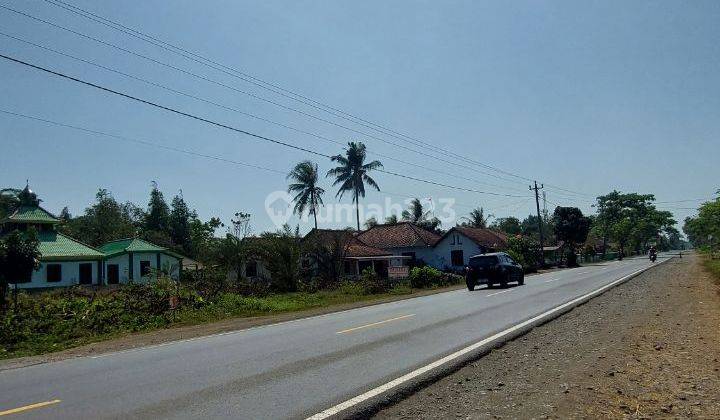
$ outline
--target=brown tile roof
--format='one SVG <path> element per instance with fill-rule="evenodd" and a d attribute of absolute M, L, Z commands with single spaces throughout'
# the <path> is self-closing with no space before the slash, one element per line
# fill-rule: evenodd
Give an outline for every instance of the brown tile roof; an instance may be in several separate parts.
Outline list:
<path fill-rule="evenodd" d="M 475 242 L 479 245 L 496 249 L 503 249 L 507 247 L 507 241 L 508 237 L 505 233 L 489 229 L 457 226 L 449 230 L 444 236 L 446 236 L 454 230 L 461 233 Z"/>
<path fill-rule="evenodd" d="M 364 257 L 389 256 L 393 254 L 383 250 L 369 245 L 360 240 L 353 231 L 347 230 L 317 229 L 312 229 L 302 240 L 308 240 L 308 238 L 316 238 L 320 243 L 329 244 L 341 242 L 346 244 L 346 257 Z"/>
<path fill-rule="evenodd" d="M 409 222 L 401 222 L 396 224 L 385 224 L 377 225 L 359 234 L 358 237 L 364 243 L 374 247 L 383 249 L 409 247 L 427 247 L 432 246 L 440 239 L 440 235 L 438 235 Z"/>

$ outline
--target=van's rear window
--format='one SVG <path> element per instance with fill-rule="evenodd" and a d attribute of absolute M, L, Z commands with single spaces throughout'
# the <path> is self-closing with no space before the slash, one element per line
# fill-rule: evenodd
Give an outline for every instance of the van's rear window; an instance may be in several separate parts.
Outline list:
<path fill-rule="evenodd" d="M 495 265 L 498 261 L 496 256 L 479 256 L 477 257 L 472 257 L 469 261 L 470 266 L 475 267 L 489 267 Z"/>

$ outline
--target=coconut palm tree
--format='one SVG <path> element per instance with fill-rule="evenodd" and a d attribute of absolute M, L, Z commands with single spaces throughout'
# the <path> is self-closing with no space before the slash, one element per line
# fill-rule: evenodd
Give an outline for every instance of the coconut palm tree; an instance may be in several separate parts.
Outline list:
<path fill-rule="evenodd" d="M 349 142 L 344 156 L 340 155 L 332 156 L 331 161 L 339 163 L 339 166 L 328 171 L 327 176 L 331 176 L 336 177 L 333 186 L 340 184 L 336 197 L 341 198 L 345 192 L 351 192 L 356 208 L 357 230 L 360 231 L 359 200 L 360 197 L 365 197 L 365 183 L 379 191 L 380 189 L 376 182 L 367 173 L 384 166 L 377 160 L 365 164 L 366 152 L 366 146 L 361 142 Z"/>
<path fill-rule="evenodd" d="M 318 181 L 318 166 L 310 161 L 302 161 L 295 166 L 291 172 L 287 175 L 287 179 L 290 179 L 294 182 L 288 185 L 288 193 L 296 193 L 292 200 L 295 202 L 294 213 L 302 215 L 306 209 L 314 217 L 314 225 L 317 230 L 317 212 L 320 205 L 323 205 L 322 196 L 326 191 L 317 185 Z"/>
<path fill-rule="evenodd" d="M 491 214 L 485 216 L 483 207 L 478 207 L 471 211 L 468 217 L 461 218 L 467 221 L 462 223 L 462 226 L 467 226 L 477 228 L 487 228 L 487 225 L 490 218 L 495 216 Z"/>
<path fill-rule="evenodd" d="M 425 211 L 422 204 L 418 198 L 414 198 L 410 203 L 409 209 L 403 210 L 402 215 L 402 219 L 405 221 L 409 221 L 414 223 L 418 223 L 426 219 L 430 213 L 430 211 Z"/>

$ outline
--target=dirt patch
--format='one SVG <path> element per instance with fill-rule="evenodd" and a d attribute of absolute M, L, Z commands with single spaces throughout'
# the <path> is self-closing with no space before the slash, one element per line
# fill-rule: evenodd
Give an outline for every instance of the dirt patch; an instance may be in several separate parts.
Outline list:
<path fill-rule="evenodd" d="M 465 288 L 465 284 L 442 288 L 423 290 L 414 290 L 412 294 L 382 297 L 375 299 L 331 306 L 302 311 L 255 317 L 232 318 L 210 323 L 187 326 L 181 326 L 141 333 L 129 334 L 124 336 L 47 354 L 10 359 L 0 360 L 0 371 L 65 359 L 125 350 L 151 345 L 233 331 L 330 313 L 373 305 L 430 295 Z"/>
<path fill-rule="evenodd" d="M 602 295 L 549 323 L 539 327 L 394 405 L 376 414 L 377 418 L 685 418 L 720 418 L 720 298 L 717 285 L 702 268 L 698 256 L 692 255 L 670 261 Z"/>

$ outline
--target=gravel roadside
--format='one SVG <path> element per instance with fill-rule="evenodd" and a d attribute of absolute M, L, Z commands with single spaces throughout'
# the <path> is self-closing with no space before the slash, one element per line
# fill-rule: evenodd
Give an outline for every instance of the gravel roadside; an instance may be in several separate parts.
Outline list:
<path fill-rule="evenodd" d="M 376 413 L 375 418 L 638 418 L 720 418 L 720 288 L 701 267 L 699 256 L 691 255 L 681 259 L 675 259 L 611 290 L 553 321 L 541 326 L 399 402 Z"/>

